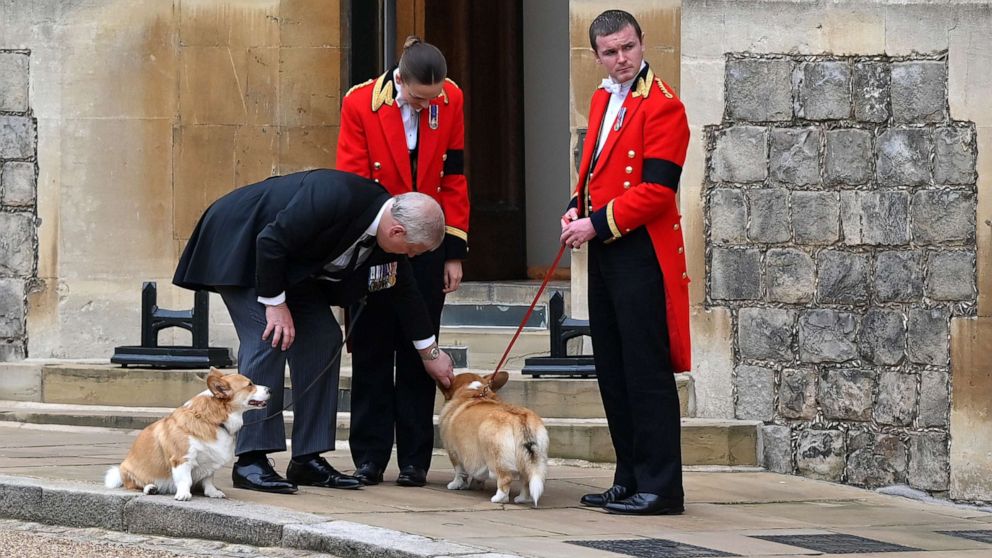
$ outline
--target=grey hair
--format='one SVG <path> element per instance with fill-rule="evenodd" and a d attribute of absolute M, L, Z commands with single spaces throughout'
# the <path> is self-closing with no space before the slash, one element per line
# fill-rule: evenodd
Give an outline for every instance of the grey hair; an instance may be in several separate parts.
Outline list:
<path fill-rule="evenodd" d="M 425 194 L 417 192 L 408 192 L 394 197 L 390 212 L 393 217 L 406 231 L 406 243 L 411 244 L 416 244 L 428 246 L 433 250 L 440 246 L 444 238 L 445 232 L 445 224 L 443 211 L 440 205 L 431 197 Z"/>

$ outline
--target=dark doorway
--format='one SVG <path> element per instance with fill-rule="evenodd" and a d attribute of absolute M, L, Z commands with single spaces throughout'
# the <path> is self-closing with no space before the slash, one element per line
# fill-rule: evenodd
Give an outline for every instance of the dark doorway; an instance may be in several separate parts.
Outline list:
<path fill-rule="evenodd" d="M 471 193 L 470 254 L 465 266 L 465 280 L 514 280 L 526 278 L 526 262 L 523 121 L 522 0 L 479 1 L 461 0 L 426 0 L 424 14 L 425 39 L 442 50 L 448 60 L 449 76 L 465 91 L 466 145 L 466 169 Z"/>

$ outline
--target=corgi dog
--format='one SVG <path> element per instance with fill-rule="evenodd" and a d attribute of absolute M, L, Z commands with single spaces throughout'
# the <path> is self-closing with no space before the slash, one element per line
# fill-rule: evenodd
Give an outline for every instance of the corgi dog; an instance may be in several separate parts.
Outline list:
<path fill-rule="evenodd" d="M 264 408 L 270 396 L 269 388 L 253 384 L 249 378 L 236 373 L 224 375 L 217 368 L 212 368 L 206 379 L 208 389 L 195 396 L 168 416 L 157 421 L 141 431 L 121 465 L 107 470 L 104 483 L 106 487 L 142 490 L 146 494 L 175 493 L 175 499 L 181 501 L 190 500 L 193 486 L 201 486 L 205 495 L 212 498 L 224 498 L 225 494 L 214 486 L 213 477 L 216 471 L 233 459 L 236 434 L 243 425 L 242 414 L 247 410 Z"/>
<path fill-rule="evenodd" d="M 522 485 L 520 494 L 514 499 L 515 503 L 533 502 L 535 508 L 543 492 L 547 469 L 549 438 L 542 419 L 531 410 L 503 402 L 496 393 L 509 379 L 505 370 L 483 377 L 468 372 L 455 376 L 449 388 L 440 387 L 445 399 L 439 418 L 440 436 L 455 470 L 455 478 L 446 486 L 450 490 L 465 490 L 483 486 L 487 476 L 497 481 L 497 491 L 491 499 L 492 503 L 507 503 L 509 499 L 511 481 L 519 477 Z"/>

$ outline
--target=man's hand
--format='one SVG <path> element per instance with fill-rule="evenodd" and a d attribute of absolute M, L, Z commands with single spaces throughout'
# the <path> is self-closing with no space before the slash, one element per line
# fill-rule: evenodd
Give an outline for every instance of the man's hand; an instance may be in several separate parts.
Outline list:
<path fill-rule="evenodd" d="M 596 232 L 594 226 L 589 218 L 582 218 L 573 220 L 565 226 L 561 235 L 561 243 L 572 248 L 579 248 L 583 244 L 596 236 Z"/>
<path fill-rule="evenodd" d="M 275 348 L 281 345 L 281 350 L 285 351 L 289 349 L 295 338 L 295 329 L 291 313 L 286 304 L 282 303 L 274 306 L 266 306 L 266 327 L 262 335 L 262 340 L 268 340 L 271 333 L 272 337 L 271 346 Z"/>
<path fill-rule="evenodd" d="M 570 208 L 561 218 L 561 229 L 563 233 L 571 222 L 575 221 L 578 217 L 578 213 L 577 208 Z"/>
<path fill-rule="evenodd" d="M 423 358 L 430 352 L 431 348 L 420 351 L 425 369 L 430 376 L 439 384 L 445 388 L 449 387 L 454 376 L 453 371 L 453 364 L 449 356 L 443 351 L 438 351 L 438 358 L 430 359 Z M 433 348 L 436 348 L 436 344 Z"/>
<path fill-rule="evenodd" d="M 459 288 L 463 274 L 461 260 L 447 260 L 444 265 L 444 286 L 443 291 L 445 294 L 453 292 Z"/>

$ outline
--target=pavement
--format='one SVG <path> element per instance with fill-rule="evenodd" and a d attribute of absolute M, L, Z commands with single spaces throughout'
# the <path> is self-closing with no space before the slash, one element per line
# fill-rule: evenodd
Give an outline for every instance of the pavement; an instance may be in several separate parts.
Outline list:
<path fill-rule="evenodd" d="M 612 469 L 583 463 L 553 461 L 540 507 L 491 504 L 492 481 L 485 491 L 447 491 L 452 469 L 444 453 L 435 454 L 427 488 L 408 488 L 395 486 L 396 466 L 386 472 L 385 484 L 351 491 L 303 487 L 296 495 L 276 495 L 233 489 L 228 467 L 217 473 L 216 484 L 229 498 L 216 500 L 196 495 L 191 502 L 177 502 L 167 496 L 145 496 L 135 492 L 105 489 L 100 482 L 107 467 L 121 462 L 137 432 L 95 428 L 11 424 L 0 424 L 0 517 L 79 528 L 99 528 L 139 535 L 183 537 L 249 545 L 331 553 L 337 556 L 494 558 L 515 556 L 576 558 L 633 556 L 648 557 L 759 556 L 795 557 L 812 555 L 911 558 L 986 558 L 992 556 L 992 513 L 978 508 L 923 501 L 814 480 L 765 472 L 755 468 L 687 468 L 684 477 L 687 500 L 684 516 L 622 517 L 578 505 L 579 496 L 611 486 Z M 341 471 L 354 470 L 345 445 L 325 456 Z M 273 455 L 278 470 L 284 470 L 289 457 L 284 453 Z"/>

